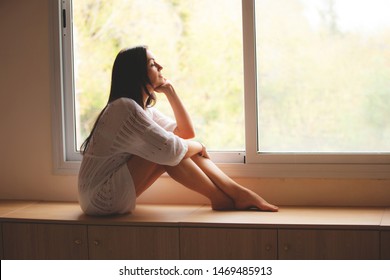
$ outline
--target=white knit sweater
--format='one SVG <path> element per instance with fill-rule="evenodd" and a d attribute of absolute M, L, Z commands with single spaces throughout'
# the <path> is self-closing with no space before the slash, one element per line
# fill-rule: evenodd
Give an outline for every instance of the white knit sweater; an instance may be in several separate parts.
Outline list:
<path fill-rule="evenodd" d="M 134 100 L 126 98 L 120 98 L 107 106 L 98 123 L 91 139 L 87 150 L 83 157 L 78 178 L 79 198 L 81 206 L 86 213 L 93 214 L 108 214 L 129 212 L 135 208 L 135 192 L 131 176 L 127 168 L 127 162 L 134 154 L 150 161 L 163 165 L 175 166 L 182 160 L 188 149 L 186 142 L 172 133 L 177 124 L 153 108 L 142 109 Z"/>

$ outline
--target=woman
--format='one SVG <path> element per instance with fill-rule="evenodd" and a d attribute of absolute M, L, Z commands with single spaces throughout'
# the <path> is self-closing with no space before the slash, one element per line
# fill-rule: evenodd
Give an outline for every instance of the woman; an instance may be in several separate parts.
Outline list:
<path fill-rule="evenodd" d="M 242 210 L 252 208 L 269 211 L 278 211 L 277 207 L 270 204 L 253 192 L 236 183 L 225 174 L 211 161 L 204 145 L 190 139 L 195 136 L 194 128 L 189 115 L 175 91 L 171 83 L 162 76 L 161 72 L 163 68 L 156 60 L 152 53 L 144 45 L 121 51 L 117 56 L 113 65 L 110 96 L 107 104 L 100 114 L 89 136 L 82 145 L 83 158 L 79 175 L 79 200 L 84 213 L 92 215 L 103 215 L 128 213 L 135 209 L 135 200 L 165 172 L 181 184 L 205 196 L 210 200 L 212 209 L 217 210 Z M 165 94 L 174 112 L 175 121 L 166 117 L 152 107 L 156 100 L 155 93 Z"/>

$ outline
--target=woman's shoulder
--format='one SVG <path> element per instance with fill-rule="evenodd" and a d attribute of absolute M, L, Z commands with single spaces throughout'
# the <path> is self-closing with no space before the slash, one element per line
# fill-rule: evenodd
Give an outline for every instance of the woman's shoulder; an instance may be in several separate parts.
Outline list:
<path fill-rule="evenodd" d="M 130 115 L 135 116 L 135 115 L 139 118 L 144 118 L 153 119 L 153 113 L 147 108 L 144 110 L 137 102 L 132 99 L 124 97 L 117 99 L 109 104 L 107 110 L 107 112 L 111 112 L 113 114 L 121 116 L 122 118 L 127 117 Z"/>
<path fill-rule="evenodd" d="M 124 97 L 121 97 L 110 103 L 110 109 L 119 108 L 123 110 L 129 110 L 133 112 L 139 111 L 142 110 L 141 106 L 138 104 L 132 99 Z"/>
<path fill-rule="evenodd" d="M 125 97 L 122 97 L 117 99 L 112 102 L 111 103 L 111 104 L 115 105 L 130 106 L 132 107 L 136 105 L 140 106 L 133 100 L 133 99 Z"/>

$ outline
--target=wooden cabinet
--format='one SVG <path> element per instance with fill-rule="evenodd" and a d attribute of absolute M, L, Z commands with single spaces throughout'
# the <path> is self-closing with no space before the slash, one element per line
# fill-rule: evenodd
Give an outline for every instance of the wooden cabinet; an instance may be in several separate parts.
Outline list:
<path fill-rule="evenodd" d="M 3 242 L 0 242 L 0 259 L 4 259 L 3 250 Z M 0 241 L 4 240 L 3 239 L 2 234 L 2 223 L 0 223 Z"/>
<path fill-rule="evenodd" d="M 112 217 L 90 217 L 83 214 L 77 203 L 64 203 L 0 202 L 0 259 L 193 259 L 303 259 L 390 259 L 390 209 L 370 208 L 324 208 L 286 207 L 277 213 L 246 211 L 211 211 L 208 207 L 186 206 L 140 205 L 132 214 Z"/>
<path fill-rule="evenodd" d="M 53 224 L 25 223 L 3 223 L 3 237 L 4 255 L 1 259 L 62 259 L 60 260 L 72 259 L 179 259 L 179 235 L 178 228 L 152 227 L 112 226 L 57 225 Z"/>
<path fill-rule="evenodd" d="M 3 240 L 1 254 L 1 259 L 149 259 L 220 259 L 224 260 L 233 259 L 297 259 L 301 260 L 310 259 L 390 259 L 390 231 L 362 230 L 292 229 L 255 229 L 233 228 L 191 227 L 168 227 L 152 226 L 148 227 L 134 226 L 109 226 L 58 224 L 3 222 L 0 226 L 0 236 Z"/>
<path fill-rule="evenodd" d="M 179 259 L 179 231 L 177 227 L 151 227 L 117 226 L 88 226 L 89 245 L 90 259 L 175 259 Z"/>
<path fill-rule="evenodd" d="M 180 254 L 182 259 L 264 259 L 277 259 L 277 230 L 259 229 L 225 228 L 180 228 Z"/>
<path fill-rule="evenodd" d="M 51 224 L 29 223 L 10 223 L 6 222 L 2 224 L 3 236 L 3 250 L 5 259 L 27 259 L 31 260 L 36 259 L 88 259 L 87 234 L 86 226 L 80 225 L 67 225 Z"/>
<path fill-rule="evenodd" d="M 361 230 L 324 230 L 316 229 L 312 230 L 306 229 L 283 229 L 278 231 L 279 259 L 298 259 L 302 260 L 311 259 L 330 259 L 334 260 L 343 259 L 379 259 L 379 231 Z"/>
<path fill-rule="evenodd" d="M 266 229 L 243 229 L 221 228 L 182 228 L 180 231 L 180 254 L 182 259 L 293 259 L 303 260 L 310 259 L 330 259 L 334 260 L 343 259 L 380 259 L 380 236 L 379 231 L 363 230 L 333 230 L 311 229 L 282 229 L 278 230 Z M 384 239 L 390 237 L 390 233 L 388 236 L 382 235 L 382 244 Z M 386 240 L 390 243 L 390 238 Z M 382 255 L 387 255 L 383 251 Z"/>
<path fill-rule="evenodd" d="M 386 260 L 390 260 L 390 230 L 382 230 L 381 233 L 381 259 Z"/>

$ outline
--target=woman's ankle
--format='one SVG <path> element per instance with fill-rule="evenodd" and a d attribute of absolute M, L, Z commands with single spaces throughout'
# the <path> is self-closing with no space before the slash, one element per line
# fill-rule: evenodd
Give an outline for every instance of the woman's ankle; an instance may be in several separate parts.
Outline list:
<path fill-rule="evenodd" d="M 211 206 L 213 210 L 234 210 L 235 208 L 235 204 L 233 200 L 228 196 L 222 192 L 220 192 L 211 199 Z"/>
<path fill-rule="evenodd" d="M 278 207 L 269 203 L 259 195 L 252 191 L 248 189 L 245 189 L 239 193 L 236 197 L 234 202 L 237 210 L 247 210 L 253 208 L 266 211 L 278 211 Z"/>

